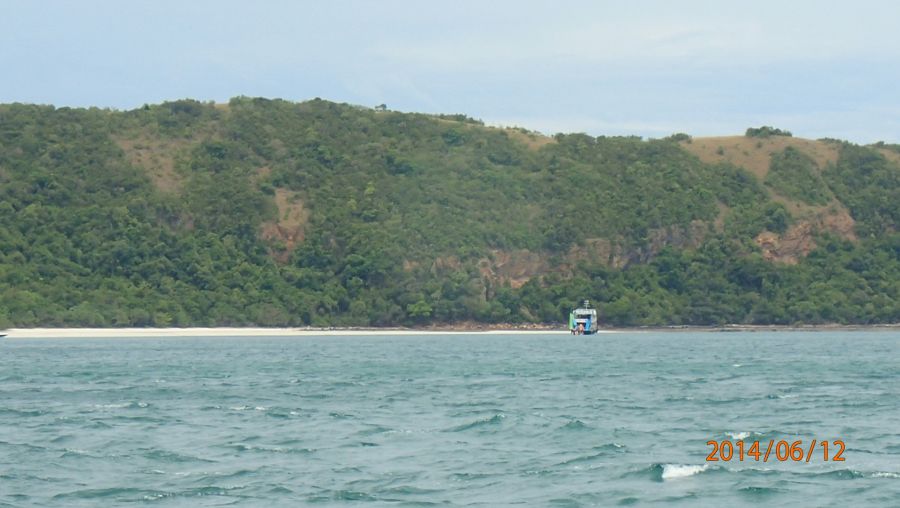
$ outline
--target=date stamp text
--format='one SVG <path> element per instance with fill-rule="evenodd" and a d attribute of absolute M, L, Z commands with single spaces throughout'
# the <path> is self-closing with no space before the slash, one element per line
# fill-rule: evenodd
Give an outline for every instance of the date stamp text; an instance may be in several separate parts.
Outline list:
<path fill-rule="evenodd" d="M 821 441 L 814 439 L 807 443 L 797 439 L 791 443 L 787 440 L 751 441 L 709 440 L 706 444 L 712 448 L 706 458 L 707 462 L 722 461 L 728 462 L 733 460 L 765 462 L 774 461 L 785 462 L 789 461 L 798 462 L 808 462 L 816 460 L 838 462 L 846 461 L 843 455 L 846 448 L 843 440 Z"/>

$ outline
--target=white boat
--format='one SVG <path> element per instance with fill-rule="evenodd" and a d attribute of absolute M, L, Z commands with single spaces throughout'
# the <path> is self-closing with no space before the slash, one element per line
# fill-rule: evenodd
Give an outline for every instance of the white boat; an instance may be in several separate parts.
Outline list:
<path fill-rule="evenodd" d="M 599 328 L 599 322 L 596 308 L 592 308 L 588 300 L 584 300 L 583 305 L 571 311 L 569 317 L 569 328 L 572 333 L 578 335 L 583 334 L 588 335 L 596 333 Z"/>

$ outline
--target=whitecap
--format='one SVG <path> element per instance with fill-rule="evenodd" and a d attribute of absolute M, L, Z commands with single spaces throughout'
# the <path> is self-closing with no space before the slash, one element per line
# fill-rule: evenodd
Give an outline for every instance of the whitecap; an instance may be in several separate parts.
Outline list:
<path fill-rule="evenodd" d="M 663 464 L 662 480 L 668 480 L 689 477 L 700 473 L 707 470 L 709 468 L 709 464 L 699 465 Z"/>
<path fill-rule="evenodd" d="M 736 440 L 743 440 L 750 436 L 750 432 L 726 432 L 726 435 L 730 437 L 731 439 Z"/>
<path fill-rule="evenodd" d="M 871 475 L 874 478 L 900 478 L 900 474 L 893 472 L 876 472 Z"/>

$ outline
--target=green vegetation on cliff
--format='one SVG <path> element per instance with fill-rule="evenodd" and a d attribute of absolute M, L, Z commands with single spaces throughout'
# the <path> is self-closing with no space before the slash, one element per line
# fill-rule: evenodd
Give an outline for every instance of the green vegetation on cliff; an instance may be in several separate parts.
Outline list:
<path fill-rule="evenodd" d="M 744 158 L 766 160 L 765 172 L 692 153 L 701 144 L 687 136 L 650 141 L 571 134 L 549 137 L 519 129 L 490 128 L 462 115 L 409 114 L 317 101 L 299 103 L 238 97 L 225 106 L 182 100 L 125 112 L 13 104 L 0 106 L 0 326 L 401 325 L 470 322 L 561 322 L 570 307 L 584 297 L 598 302 L 605 322 L 617 325 L 752 323 L 868 323 L 900 321 L 900 166 L 880 148 L 819 141 L 822 153 L 809 151 L 809 141 L 775 135 L 786 146 L 757 157 L 747 149 Z"/>

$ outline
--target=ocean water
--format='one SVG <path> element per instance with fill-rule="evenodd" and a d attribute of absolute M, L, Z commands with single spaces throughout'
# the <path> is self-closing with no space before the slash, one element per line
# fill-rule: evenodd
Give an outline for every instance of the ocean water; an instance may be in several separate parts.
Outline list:
<path fill-rule="evenodd" d="M 5 339 L 0 343 L 0 506 L 296 506 L 300 505 L 445 506 L 770 506 L 900 506 L 900 332 L 619 333 L 577 337 L 565 334 L 368 336 L 279 338 Z M 707 462 L 709 440 L 762 441 L 763 450 L 769 440 L 844 441 L 843 462 L 824 461 L 820 450 L 807 462 L 746 460 Z"/>

